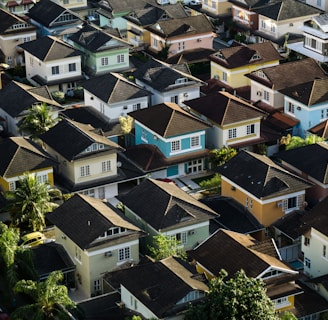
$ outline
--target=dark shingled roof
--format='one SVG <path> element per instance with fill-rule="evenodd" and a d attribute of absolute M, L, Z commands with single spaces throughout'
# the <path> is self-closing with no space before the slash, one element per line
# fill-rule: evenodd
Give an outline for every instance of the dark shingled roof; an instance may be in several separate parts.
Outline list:
<path fill-rule="evenodd" d="M 204 48 L 193 48 L 195 49 L 185 50 L 174 55 L 167 59 L 166 62 L 170 64 L 179 64 L 186 63 L 188 64 L 201 62 L 205 62 L 210 60 L 210 55 L 214 53 L 215 51 L 214 49 Z"/>
<path fill-rule="evenodd" d="M 245 8 L 255 10 L 253 9 L 264 7 L 262 6 L 267 6 L 268 4 L 271 0 L 231 0 L 228 2 L 230 2 L 236 5 L 236 6 L 243 7 Z"/>
<path fill-rule="evenodd" d="M 21 175 L 25 172 L 38 170 L 53 167 L 57 164 L 56 160 L 54 159 L 47 153 L 38 145 L 28 138 L 24 137 L 11 137 L 0 140 L 0 176 L 8 178 Z"/>
<path fill-rule="evenodd" d="M 103 242 L 94 240 L 103 235 L 109 228 L 117 226 L 118 227 L 126 228 L 128 232 L 119 235 L 119 237 L 124 237 L 129 235 L 141 232 L 141 230 L 129 222 L 121 215 L 117 209 L 99 199 L 94 198 L 79 194 L 74 194 L 70 199 L 66 201 L 60 206 L 52 212 L 47 214 L 47 219 L 66 235 L 83 250 L 99 245 Z M 106 238 L 102 241 L 109 242 L 116 239 L 112 237 L 110 238 Z"/>
<path fill-rule="evenodd" d="M 17 23 L 23 23 L 29 25 L 29 26 L 23 29 L 24 31 L 25 32 L 29 30 L 36 29 L 35 26 L 29 24 L 29 23 L 18 16 L 6 10 L 2 9 L 0 9 L 0 34 L 5 33 L 11 33 L 18 32 L 19 29 L 8 30 L 10 27 Z"/>
<path fill-rule="evenodd" d="M 299 191 L 306 189 L 312 186 L 309 182 L 289 172 L 276 164 L 266 156 L 260 155 L 242 150 L 238 154 L 223 165 L 218 168 L 220 174 L 259 199 L 266 199 Z"/>
<path fill-rule="evenodd" d="M 175 185 L 164 182 L 151 179 L 147 179 L 135 187 L 125 194 L 118 196 L 118 199 L 127 207 L 156 230 L 160 232 L 167 230 L 173 229 L 198 223 L 203 221 L 207 221 L 219 215 L 214 211 L 185 192 Z"/>

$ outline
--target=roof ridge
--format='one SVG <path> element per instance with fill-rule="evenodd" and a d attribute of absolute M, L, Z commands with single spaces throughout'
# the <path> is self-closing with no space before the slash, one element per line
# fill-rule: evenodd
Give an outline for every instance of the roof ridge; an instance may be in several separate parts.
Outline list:
<path fill-rule="evenodd" d="M 47 61 L 46 60 L 49 55 L 52 48 L 54 47 L 56 40 L 52 38 L 49 37 L 47 38 L 52 40 L 52 43 L 50 47 L 47 52 L 47 53 L 44 58 L 43 61 Z"/>
<path fill-rule="evenodd" d="M 176 110 L 172 108 L 170 108 L 171 112 L 170 118 L 166 126 L 164 133 L 163 132 L 163 137 L 165 137 L 167 133 L 168 129 L 168 128 L 170 125 L 173 119 L 173 115 L 174 116 Z"/>
<path fill-rule="evenodd" d="M 116 77 L 116 81 L 114 86 L 108 99 L 106 103 L 110 103 L 110 100 L 113 96 L 113 94 L 118 85 L 119 81 L 120 81 L 122 80 L 118 79 L 118 77 Z"/>

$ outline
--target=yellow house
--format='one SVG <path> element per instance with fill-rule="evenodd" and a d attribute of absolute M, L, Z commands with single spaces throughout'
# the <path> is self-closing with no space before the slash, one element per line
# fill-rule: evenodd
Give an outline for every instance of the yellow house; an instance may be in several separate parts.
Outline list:
<path fill-rule="evenodd" d="M 35 173 L 39 182 L 48 182 L 52 186 L 54 185 L 53 168 L 57 163 L 57 161 L 30 139 L 26 137 L 9 137 L 11 138 L 6 138 L 0 141 L 0 148 L 1 152 L 0 163 L 0 189 L 3 191 L 11 191 L 15 190 L 18 184 L 20 177 L 22 177 L 25 172 Z"/>
<path fill-rule="evenodd" d="M 243 44 L 233 45 L 230 47 L 221 49 L 210 56 L 211 64 L 211 77 L 219 80 L 223 83 L 233 88 L 237 88 L 250 85 L 250 79 L 244 76 L 245 74 L 263 68 L 278 65 L 280 60 L 282 58 L 271 42 L 264 42 L 262 43 L 251 44 L 247 45 Z"/>

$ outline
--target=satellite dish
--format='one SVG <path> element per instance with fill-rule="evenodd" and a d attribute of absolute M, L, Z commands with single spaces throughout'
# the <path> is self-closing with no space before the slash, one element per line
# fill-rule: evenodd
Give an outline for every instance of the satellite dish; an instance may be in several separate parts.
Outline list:
<path fill-rule="evenodd" d="M 123 165 L 122 164 L 119 160 L 117 163 L 117 167 L 119 168 Z"/>

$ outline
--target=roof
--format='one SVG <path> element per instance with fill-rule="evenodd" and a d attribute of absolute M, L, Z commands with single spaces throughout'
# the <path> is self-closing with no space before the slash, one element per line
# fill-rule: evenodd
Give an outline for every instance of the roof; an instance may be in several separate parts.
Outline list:
<path fill-rule="evenodd" d="M 181 108 L 181 107 L 174 103 L 165 102 L 151 107 L 138 110 L 129 113 L 130 116 L 147 128 L 156 133 L 160 136 L 164 138 L 168 138 L 186 134 L 199 131 L 204 130 L 210 127 L 207 123 Z"/>
<path fill-rule="evenodd" d="M 50 92 L 46 86 L 38 87 L 33 87 L 15 81 L 11 81 L 10 83 L 5 86 L 0 91 L 0 108 L 7 112 L 10 116 L 15 117 L 21 116 L 22 112 L 26 111 L 33 105 L 39 103 L 45 103 L 50 106 L 58 108 L 62 108 L 56 101 L 52 99 Z"/>
<path fill-rule="evenodd" d="M 0 176 L 7 178 L 21 175 L 25 172 L 30 171 L 34 171 L 51 167 L 53 167 L 58 164 L 55 159 L 54 159 L 38 145 L 28 138 L 26 137 L 11 137 L 0 140 L 0 149 L 6 152 L 1 152 L 0 163 Z"/>
<path fill-rule="evenodd" d="M 166 62 L 170 64 L 179 64 L 186 63 L 188 64 L 201 62 L 205 62 L 210 60 L 209 56 L 215 52 L 215 50 L 214 49 L 206 48 L 193 48 L 195 49 L 185 50 L 174 55 L 167 59 Z"/>
<path fill-rule="evenodd" d="M 312 186 L 309 182 L 289 172 L 276 164 L 266 156 L 261 155 L 242 150 L 238 154 L 223 165 L 218 168 L 220 174 L 231 181 L 239 187 L 250 193 L 259 199 L 267 199 L 284 195 L 304 190 Z"/>
<path fill-rule="evenodd" d="M 266 6 L 271 1 L 269 0 L 231 0 L 229 1 L 237 6 L 243 7 L 248 9 L 252 9 L 253 10 L 257 8 L 261 8 L 262 6 Z"/>
<path fill-rule="evenodd" d="M 127 221 L 124 217 L 120 215 L 119 211 L 102 200 L 79 194 L 74 194 L 71 198 L 66 201 L 51 213 L 47 214 L 47 219 L 57 227 L 61 231 L 83 250 L 86 249 L 97 246 L 105 242 L 107 243 L 113 240 L 116 244 L 117 237 L 122 237 L 141 232 L 139 228 Z M 111 227 L 121 227 L 127 229 L 128 232 L 119 234 L 118 236 L 104 238 L 103 240 L 95 241 L 101 236 Z"/>
<path fill-rule="evenodd" d="M 77 56 L 81 56 L 83 53 L 80 51 L 75 49 L 66 43 L 56 38 L 51 36 L 39 38 L 38 39 L 21 44 L 20 47 L 32 55 L 36 57 L 40 60 L 45 62 L 67 58 Z"/>
<path fill-rule="evenodd" d="M 170 257 L 157 262 L 151 262 L 137 265 L 130 268 L 109 273 L 104 276 L 105 281 L 110 283 L 116 287 L 120 284 L 130 292 L 133 296 L 150 310 L 159 318 L 165 318 L 176 313 L 177 303 L 193 291 L 200 291 L 204 292 L 208 291 L 208 287 L 204 283 L 193 278 L 193 274 L 182 266 L 175 258 Z M 183 304 L 180 307 L 185 310 L 189 305 Z"/>
<path fill-rule="evenodd" d="M 237 68 L 254 64 L 262 64 L 273 61 L 283 59 L 271 42 L 261 42 L 263 43 L 249 44 L 248 45 L 242 44 L 238 44 L 227 48 L 223 48 L 210 56 L 210 59 L 216 63 L 221 65 L 226 68 L 230 69 Z"/>
<path fill-rule="evenodd" d="M 199 114 L 206 116 L 208 120 L 218 125 L 223 126 L 243 121 L 249 121 L 250 119 L 254 119 L 263 117 L 267 114 L 247 102 L 227 92 L 220 91 L 217 94 L 213 94 L 190 100 L 183 102 L 188 106 Z"/>
<path fill-rule="evenodd" d="M 270 267 L 273 267 L 284 270 L 288 273 L 294 274 L 295 272 L 283 262 L 279 259 L 279 255 L 272 239 L 263 242 L 259 242 L 249 235 L 245 235 L 231 231 L 220 229 L 213 234 L 198 246 L 189 252 L 189 255 L 198 263 L 205 268 L 212 274 L 218 276 L 221 269 L 225 269 L 228 273 L 229 277 L 233 277 L 235 273 L 241 269 L 243 269 L 248 277 L 256 278 L 264 272 Z"/>
<path fill-rule="evenodd" d="M 296 168 L 303 173 L 304 173 L 309 177 L 313 178 L 320 182 L 324 184 L 328 184 L 328 144 L 324 142 L 318 142 L 320 143 L 311 144 L 297 148 L 292 149 L 277 153 L 275 156 L 290 165 Z M 299 160 L 302 159 L 302 161 Z"/>
<path fill-rule="evenodd" d="M 142 183 L 135 187 L 125 194 L 121 195 L 117 197 L 124 205 L 134 212 L 134 213 L 159 232 L 161 232 L 206 221 L 218 216 L 217 213 L 185 192 L 175 185 L 152 179 L 145 179 Z"/>
<path fill-rule="evenodd" d="M 328 138 L 328 120 L 325 120 L 323 121 L 309 129 L 308 128 L 308 132 L 312 133 L 320 137 L 324 138 L 324 140 L 327 140 Z"/>
<path fill-rule="evenodd" d="M 96 133 L 94 128 L 90 125 L 86 125 L 64 118 L 49 130 L 40 136 L 40 139 L 66 159 L 70 161 L 83 156 L 83 154 L 81 154 L 83 151 L 94 143 L 104 144 L 105 148 L 96 152 L 103 152 L 111 150 L 113 152 L 118 152 L 123 150 L 120 146 L 110 140 L 100 132 L 100 134 Z M 87 156 L 93 153 L 86 153 L 84 156 Z"/>
<path fill-rule="evenodd" d="M 82 83 L 83 88 L 107 104 L 110 104 L 122 102 L 133 99 L 139 99 L 137 98 L 147 97 L 152 94 L 140 86 L 130 81 L 129 81 L 119 74 L 115 73 L 110 73 L 104 75 L 91 78 L 87 80 Z"/>
<path fill-rule="evenodd" d="M 317 79 L 322 79 L 327 77 L 325 73 L 315 60 L 310 58 L 305 58 L 307 59 L 303 59 L 291 62 L 284 63 L 276 66 L 264 68 L 254 71 L 249 74 L 245 75 L 251 79 L 264 85 L 275 90 L 279 90 L 303 83 L 305 83 Z M 260 72 L 261 76 L 257 76 Z"/>
<path fill-rule="evenodd" d="M 28 29 L 25 29 L 23 30 L 26 31 L 28 30 L 30 32 L 31 29 L 35 29 L 35 27 L 34 26 L 29 24 L 29 23 L 18 16 L 6 10 L 2 9 L 0 9 L 0 34 L 10 32 L 16 32 L 13 30 L 8 30 L 10 27 L 17 23 L 23 23 L 29 25 Z"/>

